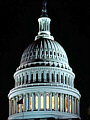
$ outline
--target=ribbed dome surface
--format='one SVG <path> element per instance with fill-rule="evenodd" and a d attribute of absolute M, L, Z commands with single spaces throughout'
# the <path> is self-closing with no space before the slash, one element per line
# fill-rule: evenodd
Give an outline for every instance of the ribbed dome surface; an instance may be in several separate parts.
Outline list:
<path fill-rule="evenodd" d="M 65 51 L 61 45 L 57 42 L 54 40 L 52 40 L 44 38 L 41 38 L 37 40 L 32 42 L 25 50 L 23 54 L 22 55 L 20 65 L 22 65 L 33 62 L 34 61 L 53 61 L 64 62 L 68 63 L 68 59 Z"/>

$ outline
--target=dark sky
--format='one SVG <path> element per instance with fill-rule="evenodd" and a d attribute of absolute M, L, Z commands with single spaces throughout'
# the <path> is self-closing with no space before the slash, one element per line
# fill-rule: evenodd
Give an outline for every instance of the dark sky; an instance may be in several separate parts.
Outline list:
<path fill-rule="evenodd" d="M 89 0 L 88 2 L 84 0 L 48 0 L 47 8 L 48 10 L 48 15 L 51 19 L 51 34 L 54 36 L 55 40 L 59 42 L 64 48 L 68 56 L 70 66 L 71 66 L 76 76 L 75 81 L 75 87 L 80 91 L 81 95 L 81 114 L 82 120 L 85 120 L 85 118 L 87 114 L 87 109 L 90 104 L 90 73 L 89 69 L 90 67 L 90 46 L 90 41 L 89 43 L 90 35 L 90 27 L 88 19 L 90 14 L 89 6 L 90 8 Z M 38 32 L 38 23 L 37 21 L 41 14 L 42 4 L 42 0 L 4 0 L 6 1 L 0 0 L 0 30 L 1 28 L 0 37 L 0 102 L 0 116 L 2 120 L 6 120 L 8 116 L 8 97 L 9 90 L 13 88 L 14 86 L 14 82 L 13 75 L 15 72 L 20 63 L 21 56 L 24 50 L 34 39 Z"/>

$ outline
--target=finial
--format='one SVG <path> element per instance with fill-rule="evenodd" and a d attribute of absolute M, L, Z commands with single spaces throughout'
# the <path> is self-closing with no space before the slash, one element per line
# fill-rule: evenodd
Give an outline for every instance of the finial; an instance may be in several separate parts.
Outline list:
<path fill-rule="evenodd" d="M 47 13 L 46 4 L 47 6 L 47 1 L 45 0 L 43 0 L 42 3 L 42 13 L 41 17 L 48 17 Z"/>

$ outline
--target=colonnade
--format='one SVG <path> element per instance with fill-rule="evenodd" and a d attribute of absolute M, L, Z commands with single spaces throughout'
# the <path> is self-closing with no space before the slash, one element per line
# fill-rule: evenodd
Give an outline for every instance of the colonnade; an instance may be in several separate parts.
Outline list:
<path fill-rule="evenodd" d="M 40 71 L 28 72 L 24 73 L 26 72 L 17 75 L 15 78 L 15 87 L 19 86 L 20 85 L 32 83 L 41 83 L 39 82 L 44 83 L 57 83 L 67 85 L 73 87 L 74 87 L 74 77 L 64 72 L 65 73 L 61 72 L 63 73 L 54 71 L 53 72 L 51 71 L 47 71 L 43 70 L 45 71 Z"/>
<path fill-rule="evenodd" d="M 42 93 L 43 92 L 36 92 L 38 93 L 31 92 L 33 93 L 28 93 L 15 96 L 9 100 L 9 115 L 11 115 L 22 112 L 35 111 L 56 111 L 63 112 L 67 113 L 76 114 L 79 116 L 80 112 L 79 114 L 80 109 L 79 111 L 80 107 L 79 109 L 80 102 L 79 104 L 79 99 L 77 99 L 77 98 L 73 96 L 68 94 L 59 93 L 49 92 L 51 93 L 46 92 Z"/>

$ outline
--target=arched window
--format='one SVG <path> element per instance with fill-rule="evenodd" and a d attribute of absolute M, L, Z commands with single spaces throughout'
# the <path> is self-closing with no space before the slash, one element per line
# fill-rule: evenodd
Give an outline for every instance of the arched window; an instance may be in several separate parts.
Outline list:
<path fill-rule="evenodd" d="M 26 80 L 26 84 L 28 84 L 28 79 L 29 75 L 27 73 Z"/>
<path fill-rule="evenodd" d="M 40 108 L 43 109 L 44 109 L 44 99 L 43 95 L 41 95 L 40 100 Z"/>
<path fill-rule="evenodd" d="M 49 95 L 47 95 L 46 98 L 46 109 L 49 109 Z"/>
<path fill-rule="evenodd" d="M 49 83 L 49 73 L 47 73 L 47 80 Z"/>
<path fill-rule="evenodd" d="M 36 82 L 38 82 L 38 73 L 36 73 Z"/>
<path fill-rule="evenodd" d="M 57 82 L 59 82 L 59 78 L 57 73 Z"/>
<path fill-rule="evenodd" d="M 65 84 L 67 84 L 67 77 L 65 75 Z"/>
<path fill-rule="evenodd" d="M 38 109 L 38 96 L 36 94 L 35 99 L 35 109 Z"/>
<path fill-rule="evenodd" d="M 25 78 L 23 74 L 23 77 L 22 84 L 24 84 L 24 80 Z"/>
<path fill-rule="evenodd" d="M 61 75 L 61 83 L 63 83 L 63 75 Z"/>
<path fill-rule="evenodd" d="M 41 75 L 41 80 L 43 83 L 43 72 Z"/>
<path fill-rule="evenodd" d="M 52 72 L 52 82 L 54 82 L 54 74 Z"/>
<path fill-rule="evenodd" d="M 52 99 L 52 110 L 56 109 L 55 108 L 55 98 L 53 94 Z"/>
<path fill-rule="evenodd" d="M 33 74 L 31 74 L 31 82 L 33 82 Z"/>

